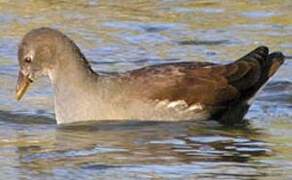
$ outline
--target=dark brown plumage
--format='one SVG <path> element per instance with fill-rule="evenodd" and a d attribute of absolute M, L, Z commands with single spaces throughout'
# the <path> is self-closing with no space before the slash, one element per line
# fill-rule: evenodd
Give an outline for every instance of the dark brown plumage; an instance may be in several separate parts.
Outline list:
<path fill-rule="evenodd" d="M 127 79 L 137 91 L 133 91 L 137 97 L 139 97 L 156 100 L 167 100 L 171 101 L 184 100 L 190 106 L 198 103 L 204 106 L 212 115 L 211 119 L 215 119 L 226 124 L 231 124 L 240 122 L 250 106 L 248 102 L 278 69 L 278 68 L 284 61 L 283 53 L 277 52 L 269 54 L 268 47 L 261 46 L 251 52 L 245 56 L 234 62 L 226 65 L 222 65 L 206 62 L 187 62 L 163 64 L 150 66 L 135 70 L 127 73 Z"/>

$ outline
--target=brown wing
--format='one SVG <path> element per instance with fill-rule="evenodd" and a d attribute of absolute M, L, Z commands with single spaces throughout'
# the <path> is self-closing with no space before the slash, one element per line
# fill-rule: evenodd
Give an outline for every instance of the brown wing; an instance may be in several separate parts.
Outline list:
<path fill-rule="evenodd" d="M 280 53 L 273 53 L 269 55 L 268 48 L 264 47 L 259 47 L 245 56 L 234 62 L 226 65 L 219 65 L 211 63 L 194 63 L 196 62 L 166 64 L 151 66 L 136 70 L 127 73 L 127 81 L 133 88 L 132 94 L 140 98 L 164 100 L 167 99 L 170 101 L 183 100 L 189 104 L 199 103 L 211 107 L 224 107 L 229 108 L 246 101 L 252 97 L 258 90 L 276 71 L 283 62 L 284 56 Z M 245 115 L 246 109 L 245 112 L 240 112 Z"/>
<path fill-rule="evenodd" d="M 227 65 L 219 65 L 211 63 L 202 63 L 194 62 L 165 64 L 152 66 L 147 67 L 129 72 L 128 76 L 129 80 L 136 91 L 134 93 L 140 97 L 162 100 L 167 99 L 171 101 L 178 100 L 185 100 L 188 104 L 199 103 L 207 105 L 214 105 L 225 104 L 235 99 L 238 99 L 241 95 L 241 91 L 253 85 L 258 79 L 259 74 L 257 72 L 257 64 L 243 60 L 238 60 L 240 61 Z"/>
<path fill-rule="evenodd" d="M 218 66 L 212 63 L 196 62 L 184 62 L 182 63 L 178 63 L 166 64 L 151 66 L 129 72 L 128 76 L 132 87 L 136 91 L 132 93 L 140 97 L 157 100 L 163 100 L 167 99 L 171 101 L 179 100 L 183 100 L 190 104 L 196 103 L 211 104 L 217 103 L 222 101 L 226 101 L 226 99 L 233 99 L 229 96 L 221 96 L 231 92 L 232 97 L 237 96 L 235 89 L 229 86 L 225 78 L 222 76 L 212 75 L 215 73 L 223 73 L 224 69 L 220 68 L 216 68 L 216 72 L 213 70 Z"/>

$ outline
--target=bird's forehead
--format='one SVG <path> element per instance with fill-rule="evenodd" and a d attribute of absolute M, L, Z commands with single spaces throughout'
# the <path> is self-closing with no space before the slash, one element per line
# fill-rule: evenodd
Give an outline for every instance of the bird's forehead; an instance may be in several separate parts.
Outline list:
<path fill-rule="evenodd" d="M 22 48 L 24 52 L 26 51 L 30 51 L 30 49 L 34 49 L 40 42 L 42 40 L 38 37 L 36 36 L 32 36 L 28 35 L 23 38 L 21 43 L 20 44 L 20 48 Z"/>
<path fill-rule="evenodd" d="M 33 58 L 35 54 L 35 50 L 32 45 L 30 45 L 26 43 L 21 43 L 19 49 L 18 57 L 21 58 L 29 56 L 29 57 Z"/>

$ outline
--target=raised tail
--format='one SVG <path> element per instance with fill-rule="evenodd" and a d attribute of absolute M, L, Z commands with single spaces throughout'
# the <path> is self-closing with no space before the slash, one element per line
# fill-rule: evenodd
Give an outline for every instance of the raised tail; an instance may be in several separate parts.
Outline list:
<path fill-rule="evenodd" d="M 269 52 L 268 48 L 264 46 L 260 46 L 245 56 L 236 61 L 235 63 L 240 63 L 244 62 L 248 64 L 250 70 L 248 72 L 240 81 L 243 83 L 245 83 L 245 86 L 237 87 L 239 91 L 240 91 L 242 95 L 241 100 L 246 101 L 248 101 L 255 96 L 258 91 L 264 87 L 264 86 L 277 71 L 279 68 L 284 62 L 285 57 L 284 56 L 281 52 L 274 52 L 269 54 Z M 234 82 L 235 88 L 236 86 L 236 82 Z"/>
<path fill-rule="evenodd" d="M 227 109 L 221 113 L 216 114 L 216 119 L 225 124 L 232 124 L 237 123 L 241 121 L 248 110 L 254 98 L 258 92 L 262 89 L 272 76 L 276 73 L 279 68 L 284 62 L 285 57 L 281 52 L 277 52 L 269 53 L 269 49 L 264 46 L 260 46 L 248 54 L 233 63 L 229 65 L 231 70 L 226 75 L 229 84 L 235 88 L 240 94 L 240 97 L 236 100 L 230 103 Z"/>

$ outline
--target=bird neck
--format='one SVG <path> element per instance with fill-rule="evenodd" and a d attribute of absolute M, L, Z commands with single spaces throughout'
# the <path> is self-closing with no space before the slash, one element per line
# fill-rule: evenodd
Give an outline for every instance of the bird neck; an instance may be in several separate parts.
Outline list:
<path fill-rule="evenodd" d="M 56 57 L 56 65 L 50 70 L 49 71 L 49 77 L 53 85 L 54 89 L 58 91 L 60 90 L 69 92 L 74 93 L 71 91 L 78 90 L 85 90 L 89 87 L 87 86 L 94 84 L 98 80 L 98 76 L 91 68 L 88 62 L 85 58 L 82 53 L 73 49 L 68 49 Z"/>
<path fill-rule="evenodd" d="M 56 118 L 58 123 L 63 123 L 66 121 L 74 121 L 74 116 L 78 114 L 82 114 L 86 115 L 86 109 L 89 109 L 90 104 L 94 106 L 93 99 L 100 96 L 99 93 L 99 89 L 97 85 L 99 80 L 99 76 L 95 73 L 93 71 L 84 57 L 79 51 L 68 49 L 56 58 L 56 63 L 53 69 L 49 70 L 48 74 L 52 84 L 55 96 L 55 108 Z M 83 112 L 79 112 L 82 110 Z"/>

